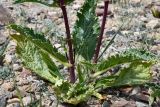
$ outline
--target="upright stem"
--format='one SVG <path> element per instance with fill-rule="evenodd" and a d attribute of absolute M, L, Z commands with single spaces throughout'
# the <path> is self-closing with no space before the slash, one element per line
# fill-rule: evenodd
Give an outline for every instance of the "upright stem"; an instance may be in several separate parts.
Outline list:
<path fill-rule="evenodd" d="M 106 20 L 108 11 L 109 0 L 105 0 L 104 3 L 104 5 L 105 3 L 103 16 L 101 28 L 100 35 L 98 39 L 98 42 L 96 47 L 95 54 L 93 62 L 96 63 L 97 63 L 100 49 L 102 43 L 103 35 L 105 27 Z"/>
<path fill-rule="evenodd" d="M 75 73 L 74 69 L 75 71 L 74 66 L 74 60 L 73 56 L 74 58 L 73 52 L 72 43 L 70 31 L 68 20 L 66 9 L 65 5 L 64 0 L 59 0 L 59 2 L 63 15 L 65 24 L 67 39 L 66 37 L 68 46 L 68 49 L 69 47 L 68 54 L 69 63 L 73 66 L 69 67 L 70 78 L 70 82 L 72 83 L 75 83 Z"/>

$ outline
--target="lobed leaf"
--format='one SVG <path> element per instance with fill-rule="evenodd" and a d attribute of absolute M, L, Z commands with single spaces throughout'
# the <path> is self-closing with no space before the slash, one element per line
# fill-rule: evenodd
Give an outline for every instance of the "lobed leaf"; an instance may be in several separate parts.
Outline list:
<path fill-rule="evenodd" d="M 96 81 L 96 85 L 94 85 L 98 88 L 99 87 L 116 87 L 128 85 L 138 85 L 143 84 L 147 82 L 151 79 L 151 73 L 150 68 L 152 64 L 153 63 L 143 62 L 133 62 L 135 63 L 131 63 L 128 67 L 121 69 L 120 73 L 115 75 L 110 76 L 101 78 L 100 79 Z"/>
<path fill-rule="evenodd" d="M 97 97 L 101 97 L 101 95 L 95 91 L 94 87 L 92 86 L 94 85 L 89 85 L 81 83 L 77 83 L 79 84 L 73 84 L 71 88 L 70 86 L 68 93 L 67 91 L 67 97 L 66 95 L 63 99 L 64 102 L 67 102 L 71 104 L 76 105 L 80 103 L 81 102 L 86 101 L 93 95 L 95 95 Z"/>
<path fill-rule="evenodd" d="M 67 60 L 65 56 L 60 53 L 59 53 L 57 49 L 53 47 L 49 40 L 46 39 L 43 34 L 35 33 L 32 29 L 25 27 L 23 27 L 19 25 L 10 25 L 11 28 L 20 33 L 20 35 L 22 35 L 25 40 L 26 38 L 28 42 L 29 41 L 33 43 L 36 47 L 47 53 L 52 57 L 58 61 L 66 66 L 71 66 L 68 62 L 67 64 Z M 25 43 L 25 41 L 21 39 L 22 38 L 16 35 L 12 35 L 13 38 L 16 39 L 17 42 L 22 41 L 24 41 Z"/>
<path fill-rule="evenodd" d="M 75 51 L 76 54 L 80 55 L 87 60 L 91 60 L 94 54 L 95 49 L 96 45 L 97 38 L 99 34 L 99 30 L 100 28 L 98 22 L 98 18 L 96 16 L 95 11 L 97 3 L 98 0 L 85 0 L 85 2 L 80 11 L 80 12 L 77 13 L 78 20 L 77 20 L 75 25 L 74 27 L 73 36 Z"/>
<path fill-rule="evenodd" d="M 50 7 L 55 7 L 59 6 L 59 5 L 58 1 L 60 0 L 15 0 L 15 2 L 13 3 L 17 4 L 18 3 L 31 2 L 39 3 Z M 64 0 L 66 5 L 69 4 L 75 0 Z"/>
<path fill-rule="evenodd" d="M 18 55 L 22 61 L 25 66 L 30 69 L 37 74 L 43 78 L 51 82 L 51 83 L 55 83 L 56 79 L 57 78 L 61 78 L 61 77 L 58 72 L 59 72 L 55 66 L 53 66 L 52 69 L 47 65 L 49 65 L 48 62 L 44 61 L 44 57 L 47 58 L 48 59 L 46 55 L 44 56 L 44 53 L 38 48 L 37 47 L 35 44 L 30 41 L 27 40 L 25 36 L 19 35 L 12 35 L 12 39 L 13 37 L 16 41 L 17 39 L 17 44 L 16 51 Z M 53 75 L 49 72 L 51 72 L 55 75 Z M 53 67 L 54 67 L 56 68 L 53 69 Z M 52 71 L 53 70 L 55 71 Z"/>
<path fill-rule="evenodd" d="M 130 49 L 132 50 L 128 50 L 120 54 L 117 54 L 108 58 L 108 59 L 99 63 L 98 66 L 97 72 L 94 74 L 94 78 L 95 77 L 105 72 L 113 67 L 114 67 L 121 64 L 136 62 L 141 61 L 152 61 L 154 62 L 157 57 L 155 55 L 144 50 Z"/>
<path fill-rule="evenodd" d="M 143 84 L 149 81 L 150 79 L 151 81 L 151 73 L 150 69 L 152 65 L 152 63 L 150 62 L 137 62 L 133 63 L 128 67 L 121 70 L 120 73 L 113 84 L 112 85 L 112 86 L 116 86 L 131 85 L 138 85 Z"/>

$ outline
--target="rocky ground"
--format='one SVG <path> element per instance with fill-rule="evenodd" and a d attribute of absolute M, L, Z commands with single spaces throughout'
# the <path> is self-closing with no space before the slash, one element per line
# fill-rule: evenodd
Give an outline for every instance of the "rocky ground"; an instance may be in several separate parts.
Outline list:
<path fill-rule="evenodd" d="M 114 53 L 117 53 L 125 49 L 134 47 L 139 48 L 143 48 L 149 50 L 158 55 L 160 55 L 160 19 L 154 18 L 151 13 L 150 8 L 151 0 L 131 0 L 126 4 L 110 4 L 109 11 L 110 9 L 110 13 L 107 19 L 104 38 L 104 45 L 117 33 L 116 39 L 107 52 L 105 57 Z M 32 73 L 21 65 L 21 61 L 16 57 L 15 52 L 15 48 L 16 44 L 14 41 L 10 40 L 5 56 L 4 63 L 0 65 L 0 107 L 21 107 L 19 102 L 23 102 L 25 106 L 28 105 L 30 107 L 36 107 L 32 105 L 36 105 L 40 101 L 44 107 L 56 107 L 57 101 L 53 91 L 49 85 L 47 84 L 36 75 Z M 53 40 L 52 35 L 63 35 L 65 31 L 64 29 L 63 18 L 60 8 L 54 8 L 52 9 L 41 5 L 29 3 L 21 4 L 13 4 L 12 0 L 0 0 L 0 47 L 8 40 L 8 36 L 10 31 L 6 29 L 6 24 L 13 22 L 31 27 L 39 31 L 45 32 L 48 30 L 50 31 L 46 33 L 48 38 L 50 38 L 56 46 L 59 46 L 57 38 Z M 93 98 L 89 100 L 88 104 L 92 107 L 101 107 L 103 104 L 103 107 L 149 107 L 148 102 L 149 95 L 145 94 L 149 91 L 140 87 L 128 87 L 124 89 L 113 90 L 113 92 L 109 92 L 108 90 L 105 90 L 104 93 L 109 93 L 107 96 L 106 101 L 102 103 L 98 101 Z M 70 25 L 72 27 L 75 22 L 76 18 L 76 13 L 80 8 L 83 3 L 83 0 L 75 0 L 74 3 L 67 7 Z M 154 81 L 159 82 L 160 78 L 160 65 L 156 64 L 153 68 Z M 100 21 L 102 20 L 103 2 L 99 2 L 97 9 L 97 13 Z M 159 103 L 155 103 L 154 106 L 156 107 L 160 107 Z"/>

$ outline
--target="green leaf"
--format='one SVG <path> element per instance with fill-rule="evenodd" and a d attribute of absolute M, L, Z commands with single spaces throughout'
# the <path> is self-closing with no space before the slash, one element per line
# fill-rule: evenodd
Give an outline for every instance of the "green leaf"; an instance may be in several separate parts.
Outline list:
<path fill-rule="evenodd" d="M 115 80 L 116 80 L 117 76 L 109 76 L 105 77 L 101 77 L 100 79 L 96 80 L 95 87 L 96 88 L 102 88 L 103 87 L 108 88 L 106 87 L 111 87 Z"/>
<path fill-rule="evenodd" d="M 118 65 L 128 63 L 140 61 L 152 61 L 154 62 L 157 57 L 155 55 L 144 50 L 131 49 L 129 50 L 128 50 L 120 54 L 117 54 L 110 57 L 106 60 L 99 63 L 98 66 L 97 72 L 94 74 L 94 78 L 95 77 L 105 72 L 113 67 L 117 66 Z"/>
<path fill-rule="evenodd" d="M 16 49 L 16 51 L 18 55 L 22 61 L 25 66 L 30 69 L 37 74 L 43 78 L 51 82 L 51 83 L 55 83 L 57 77 L 58 78 L 62 78 L 58 75 L 55 73 L 59 71 L 52 71 L 54 69 L 51 69 L 47 66 L 49 65 L 45 60 L 44 62 L 44 57 L 46 58 L 46 56 L 44 56 L 43 57 L 44 53 L 42 55 L 42 52 L 38 47 L 37 49 L 36 45 L 26 39 L 25 36 L 19 35 L 13 36 L 12 34 L 12 36 L 16 41 L 19 38 Z M 54 73 L 55 75 L 52 75 L 50 72 L 56 72 Z M 20 40 L 21 38 L 21 42 Z M 14 38 L 15 37 L 17 38 Z"/>
<path fill-rule="evenodd" d="M 17 4 L 18 3 L 31 2 L 39 3 L 50 7 L 55 7 L 59 6 L 59 5 L 58 1 L 60 0 L 15 0 L 15 2 L 13 3 Z M 75 0 L 64 0 L 65 2 L 65 4 L 69 4 Z"/>
<path fill-rule="evenodd" d="M 97 66 L 98 65 L 90 62 L 84 61 L 79 62 L 81 63 L 81 66 L 82 64 L 85 68 L 91 70 L 89 71 L 94 71 L 96 68 Z"/>
<path fill-rule="evenodd" d="M 49 40 L 45 39 L 44 35 L 43 34 L 35 33 L 32 29 L 25 27 L 23 27 L 19 25 L 10 25 L 11 28 L 20 33 L 20 35 L 22 35 L 24 40 L 25 39 L 26 39 L 34 44 L 35 44 L 35 46 L 45 52 L 46 52 L 52 57 L 58 61 L 66 66 L 71 66 L 68 62 L 67 64 L 67 60 L 65 56 L 58 52 L 56 48 L 53 48 L 53 47 Z M 16 35 L 12 35 L 13 40 L 14 39 L 16 39 L 17 42 L 21 41 L 25 41 L 23 40 L 22 40 L 20 36 Z"/>
<path fill-rule="evenodd" d="M 73 37 L 75 49 L 75 53 L 79 55 L 80 55 L 87 60 L 91 60 L 94 54 L 95 49 L 96 45 L 97 38 L 99 34 L 99 30 L 100 28 L 98 22 L 98 18 L 96 16 L 95 11 L 97 3 L 98 0 L 85 0 L 85 2 L 80 11 L 80 12 L 77 13 L 78 20 L 76 22 L 75 27 L 74 25 Z"/>
<path fill-rule="evenodd" d="M 50 70 L 49 71 L 52 75 L 53 76 L 57 76 L 61 78 L 63 78 L 57 67 L 53 61 L 51 59 L 48 54 L 47 54 L 43 52 L 42 53 L 41 51 L 42 59 L 46 64 Z"/>
<path fill-rule="evenodd" d="M 80 83 L 84 82 L 84 77 L 82 71 L 82 69 L 79 63 L 77 66 L 78 78 Z"/>
<path fill-rule="evenodd" d="M 143 84 L 149 81 L 150 79 L 151 81 L 151 73 L 150 68 L 151 70 L 151 65 L 154 65 L 150 62 L 137 62 L 133 63 L 128 67 L 121 70 L 119 75 L 118 76 L 118 77 L 113 84 L 113 86 L 117 86 L 130 85 L 138 85 Z"/>
<path fill-rule="evenodd" d="M 121 70 L 119 74 L 114 74 L 116 75 L 100 78 L 100 79 L 96 81 L 96 87 L 100 87 L 102 86 L 106 88 L 107 87 L 116 87 L 128 85 L 138 85 L 143 84 L 147 82 L 151 79 L 151 72 L 150 70 L 152 63 L 148 62 L 133 62 L 135 63 L 131 63 L 128 67 L 121 69 Z"/>
<path fill-rule="evenodd" d="M 63 97 L 63 101 L 71 104 L 76 105 L 80 103 L 80 102 L 87 101 L 92 95 L 101 96 L 99 95 L 98 95 L 96 91 L 94 89 L 93 85 L 89 85 L 81 83 L 77 83 L 79 84 L 74 84 L 70 87 L 68 93 L 67 91 L 67 96 Z"/>

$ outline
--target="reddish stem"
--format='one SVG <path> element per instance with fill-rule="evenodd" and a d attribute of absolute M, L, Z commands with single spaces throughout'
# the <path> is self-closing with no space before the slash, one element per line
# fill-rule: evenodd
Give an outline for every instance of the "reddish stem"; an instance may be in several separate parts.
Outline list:
<path fill-rule="evenodd" d="M 65 24 L 67 39 L 66 37 L 68 46 L 69 49 L 68 52 L 68 57 L 69 61 L 72 66 L 70 68 L 69 66 L 70 80 L 71 83 L 75 83 L 75 73 L 74 69 L 75 71 L 74 66 L 74 60 L 73 55 L 74 57 L 73 52 L 73 50 L 71 37 L 69 23 L 68 24 L 68 19 L 67 15 L 66 8 L 64 1 L 65 0 L 59 0 L 60 7 L 62 11 Z"/>
<path fill-rule="evenodd" d="M 103 18 L 101 28 L 100 35 L 98 39 L 98 42 L 96 47 L 95 54 L 93 62 L 96 63 L 97 63 L 100 49 L 102 43 L 103 35 L 105 27 L 106 20 L 108 11 L 109 0 L 105 0 L 104 3 L 105 4 L 104 9 Z"/>

